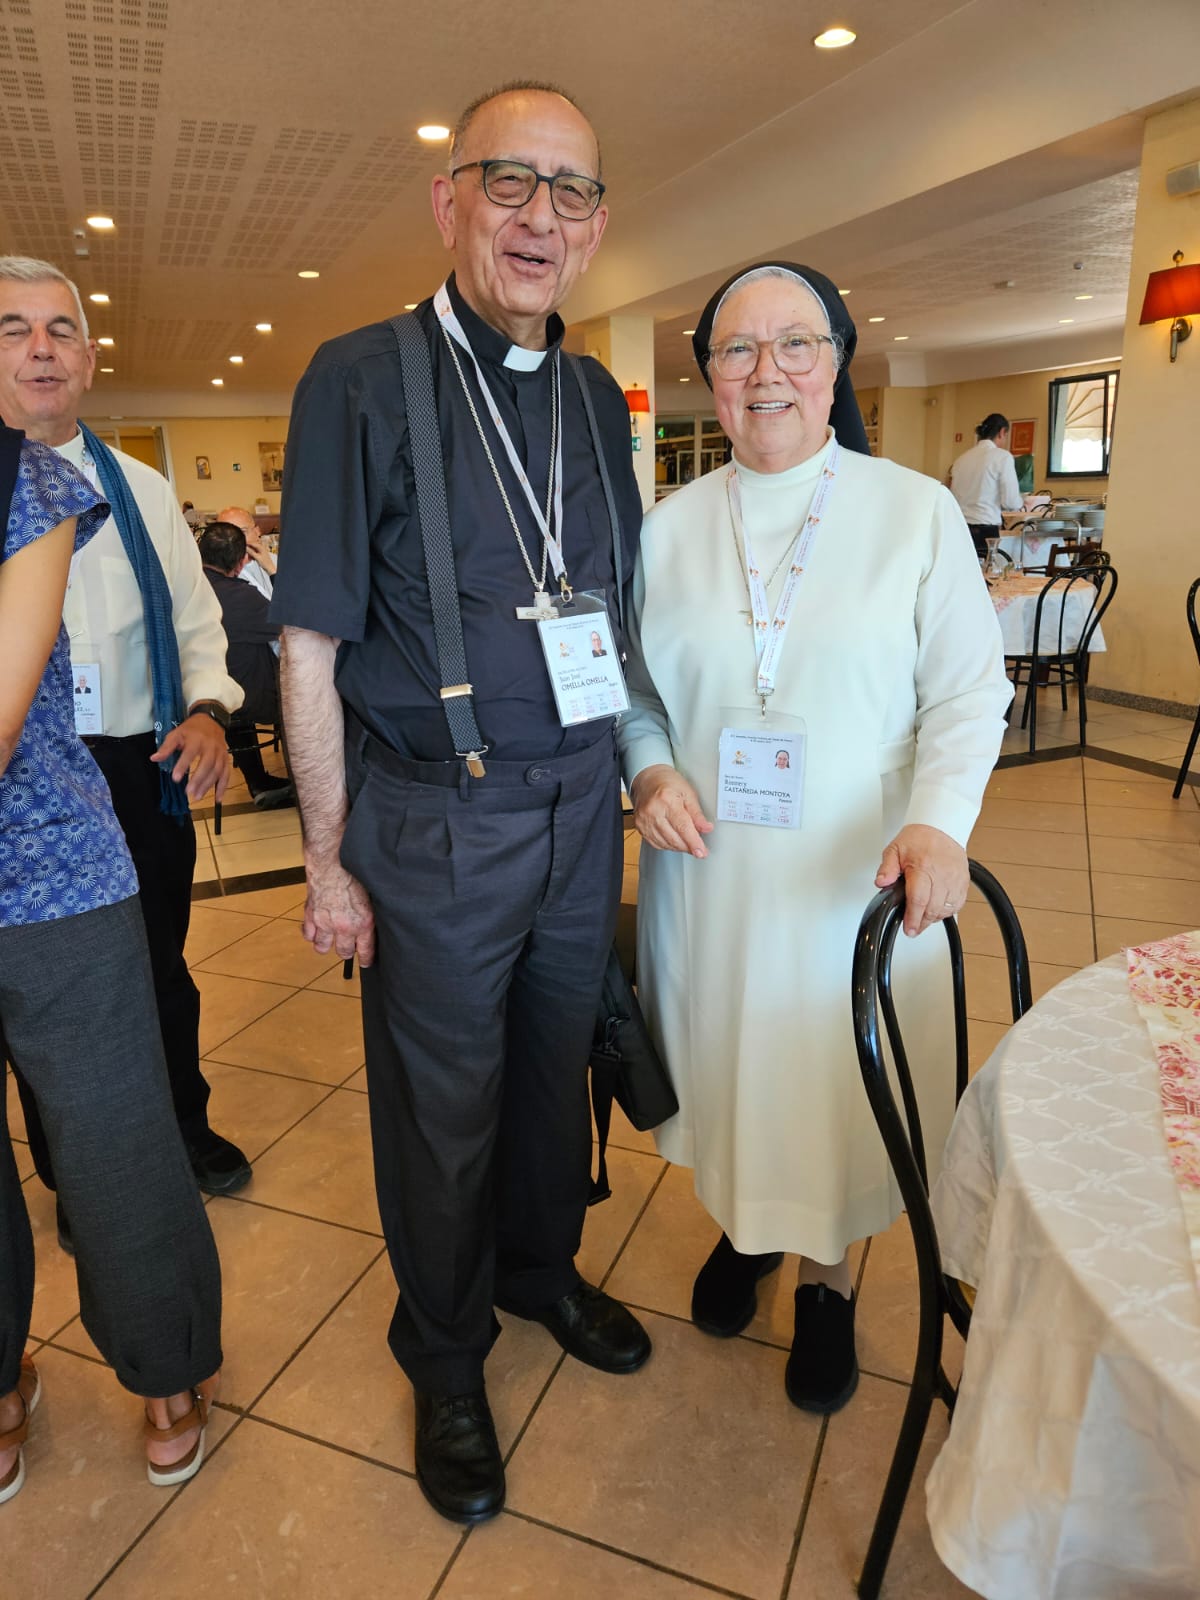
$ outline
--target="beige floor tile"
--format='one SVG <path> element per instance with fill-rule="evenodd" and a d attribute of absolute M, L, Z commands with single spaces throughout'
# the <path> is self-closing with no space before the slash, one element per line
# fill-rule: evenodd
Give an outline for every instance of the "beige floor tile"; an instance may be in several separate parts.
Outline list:
<path fill-rule="evenodd" d="M 981 1068 L 1010 1029 L 1011 1024 L 1006 1022 L 990 1022 L 972 1018 L 968 1022 L 968 1049 L 969 1069 L 972 1074 Z"/>
<path fill-rule="evenodd" d="M 1084 797 L 1082 776 L 1078 759 L 1041 763 L 1023 767 L 1004 768 L 994 771 L 987 784 L 986 798 L 1049 801 L 1057 803 L 1082 804 Z"/>
<path fill-rule="evenodd" d="M 979 825 L 988 828 L 1026 829 L 1041 832 L 1064 833 L 1080 833 L 1085 826 L 1085 812 L 1082 804 L 1068 804 L 1042 800 L 991 799 L 985 797 L 979 819 Z"/>
<path fill-rule="evenodd" d="M 360 1004 L 350 997 L 303 990 L 295 993 L 275 988 L 276 995 L 286 995 L 282 1004 L 258 1022 L 248 1019 L 249 1026 L 225 1038 L 219 1046 L 208 1052 L 214 1059 L 332 1085 L 343 1083 L 364 1061 Z M 228 978 L 208 981 L 232 982 Z"/>
<path fill-rule="evenodd" d="M 45 1348 L 36 1357 L 44 1388 L 26 1447 L 27 1482 L 19 1495 L 3 1507 L 3 1573 L 0 1590 L 14 1600 L 83 1600 L 140 1533 L 168 1504 L 171 1493 L 147 1483 L 140 1436 L 142 1409 L 138 1399 L 121 1389 L 108 1369 L 72 1354 Z M 212 1448 L 232 1426 L 229 1412 L 214 1411 L 206 1438 Z"/>
<path fill-rule="evenodd" d="M 367 1080 L 365 1064 L 347 1080 L 341 1087 L 365 1094 L 367 1090 Z"/>
<path fill-rule="evenodd" d="M 1007 962 L 1004 958 L 981 955 L 968 955 L 965 960 L 967 1009 L 969 1018 L 990 1022 L 1011 1024 L 1012 1016 Z M 1072 966 L 1031 962 L 1030 969 L 1032 997 L 1034 1001 L 1079 968 Z"/>
<path fill-rule="evenodd" d="M 28 1145 L 21 1141 L 13 1140 L 12 1147 L 17 1167 L 19 1181 L 22 1183 L 34 1173 L 35 1168 L 32 1156 Z"/>
<path fill-rule="evenodd" d="M 606 1287 L 617 1297 L 640 1307 L 685 1319 L 689 1318 L 694 1277 L 716 1243 L 721 1231 L 695 1195 L 692 1170 L 670 1165 Z"/>
<path fill-rule="evenodd" d="M 793 1409 L 783 1393 L 784 1354 L 744 1340 L 713 1341 L 689 1326 L 660 1317 L 647 1318 L 656 1353 L 640 1374 L 615 1378 L 567 1361 L 559 1371 L 514 1455 L 509 1470 L 509 1504 L 515 1510 L 748 1596 L 775 1600 L 783 1580 L 819 1428 L 818 1420 Z"/>
<path fill-rule="evenodd" d="M 220 847 L 292 835 L 298 839 L 300 832 L 299 816 L 295 807 L 282 807 L 272 810 L 255 810 L 238 814 L 223 813 L 221 834 L 216 836 L 214 828 L 210 825 L 210 835 L 215 846 Z"/>
<path fill-rule="evenodd" d="M 1091 913 L 1091 898 L 1089 876 L 1086 870 L 1049 867 L 1036 867 L 1009 863 L 992 870 L 1022 916 L 1025 908 L 1074 913 Z M 972 886 L 969 896 L 971 902 L 982 902 L 982 894 Z"/>
<path fill-rule="evenodd" d="M 373 1180 L 367 1099 L 363 1095 L 337 1089 L 257 1162 L 252 1187 L 244 1191 L 247 1198 L 260 1204 L 378 1234 L 380 1227 Z"/>
<path fill-rule="evenodd" d="M 624 1600 L 706 1600 L 711 1591 L 563 1534 L 511 1516 L 505 1516 L 473 1531 L 439 1593 L 439 1600 L 519 1600 L 582 1600 L 607 1596 Z"/>
<path fill-rule="evenodd" d="M 256 1019 L 273 1010 L 289 997 L 291 990 L 280 985 L 195 970 L 192 975 L 201 995 L 200 1052 L 202 1056 L 210 1055 L 223 1042 L 244 1029 Z"/>
<path fill-rule="evenodd" d="M 864 1372 L 908 1381 L 911 1377 L 917 1342 L 919 1299 L 912 1237 L 906 1216 L 901 1216 L 886 1233 L 871 1238 L 856 1312 L 856 1339 L 860 1366 Z M 945 1326 L 943 1363 L 952 1382 L 956 1382 L 961 1374 L 963 1342 L 948 1321 Z"/>
<path fill-rule="evenodd" d="M 1166 920 L 1200 926 L 1200 882 L 1147 876 L 1113 875 L 1106 872 L 1093 872 L 1096 913 L 1105 917 L 1134 918 L 1145 920 Z"/>
<path fill-rule="evenodd" d="M 25 1140 L 26 1136 L 24 1117 L 15 1080 L 10 1070 L 4 1069 L 6 1096 L 7 1123 L 10 1136 L 16 1139 Z"/>
<path fill-rule="evenodd" d="M 1091 913 L 1020 908 L 1018 913 L 1031 959 L 1077 967 L 1089 964 L 1095 959 Z M 964 950 L 971 954 L 1003 956 L 1004 948 L 999 927 L 989 907 L 980 902 L 970 902 L 961 912 L 958 919 Z"/>
<path fill-rule="evenodd" d="M 344 998 L 361 999 L 361 987 L 360 968 L 355 960 L 351 977 L 347 979 L 344 975 L 344 960 L 337 956 L 336 964 L 306 986 L 311 990 L 324 993 L 335 994 Z"/>
<path fill-rule="evenodd" d="M 198 838 L 198 844 L 196 862 L 193 874 L 193 882 L 197 884 L 208 883 L 216 881 L 218 877 L 217 869 L 211 848 L 208 844 L 201 842 Z"/>
<path fill-rule="evenodd" d="M 787 1600 L 853 1600 L 900 1423 L 907 1392 L 903 1386 L 865 1376 L 852 1402 L 832 1419 L 819 1463 L 815 1484 Z M 973 1595 L 942 1566 L 933 1549 L 926 1522 L 923 1483 L 948 1430 L 945 1409 L 936 1401 L 883 1586 L 883 1600 L 967 1600 Z"/>
<path fill-rule="evenodd" d="M 638 887 L 638 871 L 636 866 L 626 866 L 623 872 L 621 898 L 622 904 L 636 904 Z"/>
<path fill-rule="evenodd" d="M 1128 768 L 1116 763 L 1089 756 L 1083 759 L 1082 768 L 1086 786 L 1090 788 L 1098 783 L 1114 782 L 1135 787 L 1146 785 L 1158 788 L 1166 782 L 1163 778 L 1146 774 L 1136 769 Z"/>
<path fill-rule="evenodd" d="M 239 915 L 225 908 L 219 898 L 194 904 L 191 909 L 189 930 L 185 953 L 189 966 L 195 968 L 211 956 L 268 923 L 269 919 L 264 916 Z"/>
<path fill-rule="evenodd" d="M 607 1165 L 612 1195 L 610 1199 L 589 1208 L 585 1218 L 582 1246 L 576 1257 L 576 1264 L 583 1277 L 595 1285 L 603 1282 L 665 1166 L 659 1157 L 610 1146 Z"/>
<path fill-rule="evenodd" d="M 329 1091 L 326 1086 L 210 1061 L 202 1063 L 202 1070 L 213 1091 L 208 1110 L 211 1124 L 240 1147 L 251 1161 L 256 1160 L 266 1148 L 315 1107 Z"/>
<path fill-rule="evenodd" d="M 254 1414 L 407 1471 L 413 1471 L 413 1410 L 411 1386 L 393 1358 L 386 1337 L 398 1293 L 386 1254 L 378 1261 L 274 1383 L 255 1408 Z M 486 1380 L 502 1450 L 509 1450 L 558 1361 L 561 1351 L 538 1326 L 498 1312 L 504 1330 L 487 1361 Z"/>
<path fill-rule="evenodd" d="M 1181 761 L 1186 745 L 1187 729 L 1181 735 L 1159 732 L 1147 732 L 1115 737 L 1106 734 L 1103 738 L 1103 747 L 1116 753 L 1136 757 L 1140 759 L 1160 763 L 1169 768 L 1177 768 Z"/>
<path fill-rule="evenodd" d="M 303 938 L 298 924 L 284 918 L 271 921 L 222 948 L 201 963 L 203 970 L 287 985 L 300 988 L 337 967 L 340 974 L 341 962 L 335 955 L 317 955 L 311 944 Z M 235 913 L 224 913 L 226 919 L 241 920 Z"/>
<path fill-rule="evenodd" d="M 35 1289 L 31 1320 L 31 1336 L 48 1340 L 78 1315 L 79 1303 L 75 1264 L 58 1246 L 55 1216 L 55 1196 L 34 1177 L 21 1188 L 32 1226 L 35 1256 Z"/>
<path fill-rule="evenodd" d="M 1092 839 L 1109 837 L 1167 841 L 1182 844 L 1200 843 L 1200 809 L 1158 810 L 1139 807 L 1099 805 L 1089 800 L 1087 810 L 1088 832 Z"/>
<path fill-rule="evenodd" d="M 1154 920 L 1096 917 L 1098 959 L 1103 959 L 1129 946 L 1149 943 L 1194 930 L 1195 923 L 1180 924 Z"/>
<path fill-rule="evenodd" d="M 300 836 L 298 832 L 288 835 L 238 843 L 228 844 L 221 838 L 213 843 L 214 858 L 223 880 L 256 873 L 277 871 L 288 868 L 301 868 L 303 864 Z"/>
<path fill-rule="evenodd" d="M 610 1145 L 651 1154 L 657 1154 L 653 1130 L 640 1131 L 634 1128 L 618 1105 L 614 1103 L 610 1131 Z"/>
<path fill-rule="evenodd" d="M 1172 798 L 1173 781 L 1166 778 L 1130 773 L 1123 769 L 1113 766 L 1107 769 L 1113 776 L 1104 780 L 1088 776 L 1086 791 L 1088 805 L 1125 806 L 1140 810 L 1193 811 L 1196 805 L 1190 794 L 1182 794 L 1178 801 Z"/>
<path fill-rule="evenodd" d="M 1095 871 L 1125 875 L 1189 881 L 1194 883 L 1200 881 L 1200 846 L 1186 843 L 1133 839 L 1123 839 L 1105 836 L 1096 838 L 1092 844 L 1092 864 Z"/>
<path fill-rule="evenodd" d="M 1010 864 L 1077 870 L 1088 870 L 1088 842 L 1085 835 L 989 826 L 980 823 L 972 833 L 968 846 L 968 854 L 992 870 L 1004 882 L 1004 868 Z"/>
<path fill-rule="evenodd" d="M 391 1600 L 426 1600 L 462 1533 L 428 1508 L 415 1481 L 246 1419 L 100 1592 L 106 1600 L 193 1600 L 196 1595 L 244 1597 L 248 1600 L 327 1600 L 387 1596 Z"/>
<path fill-rule="evenodd" d="M 270 916 L 287 916 L 296 921 L 301 919 L 305 897 L 305 886 L 301 883 L 260 890 L 245 891 L 223 897 L 219 904 L 226 909 Z"/>

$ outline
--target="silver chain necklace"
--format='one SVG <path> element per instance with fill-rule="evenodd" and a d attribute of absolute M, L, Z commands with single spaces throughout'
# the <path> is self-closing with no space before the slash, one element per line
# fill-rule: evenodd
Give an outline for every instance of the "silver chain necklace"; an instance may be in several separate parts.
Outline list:
<path fill-rule="evenodd" d="M 543 537 L 540 573 L 536 573 L 468 386 L 452 338 L 444 327 L 442 332 L 470 412 L 504 506 L 525 567 L 536 594 L 545 592 L 548 560 L 548 545 Z M 551 373 L 551 422 L 550 455 L 545 514 L 546 525 L 550 527 L 553 504 L 554 468 L 556 459 L 559 423 L 559 368 L 556 354 Z M 559 537 L 561 544 L 562 532 L 560 528 Z"/>

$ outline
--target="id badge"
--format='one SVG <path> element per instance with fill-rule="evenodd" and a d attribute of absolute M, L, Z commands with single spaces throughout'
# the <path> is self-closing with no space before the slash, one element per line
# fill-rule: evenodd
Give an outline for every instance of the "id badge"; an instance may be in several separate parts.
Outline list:
<path fill-rule="evenodd" d="M 802 819 L 806 744 L 806 734 L 802 720 L 788 717 L 788 728 L 746 725 L 722 728 L 719 739 L 717 821 L 790 829 L 800 828 Z"/>
<path fill-rule="evenodd" d="M 565 615 L 536 622 L 561 723 L 565 727 L 605 717 L 615 716 L 629 709 L 630 704 L 607 610 L 601 602 L 591 610 L 586 597 L 577 594 L 575 603 Z"/>
<path fill-rule="evenodd" d="M 71 661 L 71 668 L 75 728 L 79 735 L 99 735 L 103 733 L 104 721 L 103 717 L 100 664 Z"/>

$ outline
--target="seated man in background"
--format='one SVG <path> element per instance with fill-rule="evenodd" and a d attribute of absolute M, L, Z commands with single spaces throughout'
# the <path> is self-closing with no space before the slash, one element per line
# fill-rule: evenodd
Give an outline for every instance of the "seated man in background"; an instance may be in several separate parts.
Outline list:
<path fill-rule="evenodd" d="M 227 670 L 244 691 L 245 701 L 231 722 L 228 737 L 232 758 L 245 780 L 256 808 L 271 809 L 294 804 L 294 789 L 289 779 L 276 777 L 265 771 L 255 729 L 256 724 L 278 724 L 280 717 L 276 660 L 280 627 L 269 620 L 267 601 L 254 585 L 238 581 L 249 560 L 245 533 L 235 524 L 217 520 L 200 535 L 198 546 L 204 570 L 219 602 L 228 643 Z"/>
<path fill-rule="evenodd" d="M 248 558 L 239 576 L 242 581 L 252 585 L 268 602 L 273 596 L 273 577 L 277 567 L 254 515 L 247 508 L 230 506 L 219 512 L 217 522 L 229 524 L 241 530 L 245 537 Z"/>

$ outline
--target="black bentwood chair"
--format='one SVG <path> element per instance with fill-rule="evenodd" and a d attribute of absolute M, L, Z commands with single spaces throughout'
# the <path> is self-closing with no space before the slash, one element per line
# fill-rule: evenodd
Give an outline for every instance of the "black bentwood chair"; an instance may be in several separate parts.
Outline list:
<path fill-rule="evenodd" d="M 1173 792 L 1173 798 L 1179 798 L 1186 778 L 1200 732 L 1200 709 L 1198 709 Z M 1191 585 L 1188 592 L 1186 604 L 1186 613 L 1194 648 L 1200 662 L 1200 628 L 1197 623 L 1196 612 L 1196 598 L 1200 585 L 1200 578 L 1196 578 Z"/>
<path fill-rule="evenodd" d="M 1026 692 L 1020 727 L 1029 727 L 1029 754 L 1035 753 L 1037 728 L 1037 692 L 1044 668 L 1047 683 L 1051 674 L 1057 674 L 1063 711 L 1067 710 L 1067 686 L 1073 683 L 1078 691 L 1079 742 L 1082 749 L 1086 739 L 1086 688 L 1089 648 L 1093 636 L 1116 591 L 1119 575 L 1104 552 L 1102 558 L 1062 570 L 1044 569 L 1047 581 L 1038 595 L 1035 611 L 1031 653 L 1005 656 L 1011 666 L 1015 705 L 1023 681 Z M 1087 601 L 1076 641 L 1069 645 L 1067 624 L 1068 602 L 1082 593 Z"/>
<path fill-rule="evenodd" d="M 903 881 L 875 896 L 862 917 L 854 951 L 852 1004 L 855 1040 L 863 1082 L 906 1209 L 915 1247 L 919 1294 L 919 1319 L 917 1349 L 905 1412 L 858 1587 L 859 1600 L 877 1600 L 912 1479 L 934 1398 L 940 1398 L 952 1414 L 956 1394 L 941 1364 L 945 1316 L 965 1339 L 974 1294 L 944 1274 L 931 1210 L 925 1150 L 916 1095 L 892 995 L 891 972 L 894 944 L 903 922 L 905 898 Z M 971 880 L 987 901 L 999 925 L 1007 957 L 1013 1020 L 1018 1020 L 1031 1005 L 1030 971 L 1024 936 L 1010 900 L 994 876 L 975 861 L 969 863 Z M 951 967 L 956 1048 L 955 1105 L 960 1101 L 968 1079 L 967 1022 L 963 949 L 956 921 L 943 922 Z M 881 1014 L 903 1106 L 901 1115 L 889 1076 L 880 1029 Z"/>

